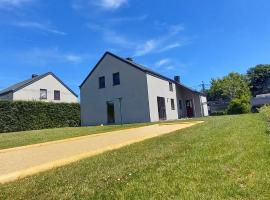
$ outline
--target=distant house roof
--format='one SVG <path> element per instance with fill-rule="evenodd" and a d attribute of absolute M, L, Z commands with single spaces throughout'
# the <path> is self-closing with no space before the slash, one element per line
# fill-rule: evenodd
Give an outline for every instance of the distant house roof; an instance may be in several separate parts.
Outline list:
<path fill-rule="evenodd" d="M 84 80 L 80 86 L 81 87 L 91 75 L 101 62 L 105 57 L 106 55 L 110 55 L 115 58 L 132 66 L 148 74 L 150 74 L 161 79 L 167 80 L 167 81 L 175 83 L 175 84 L 185 88 L 188 90 L 193 91 L 191 92 L 197 93 L 201 95 L 205 96 L 204 94 L 186 86 L 181 83 L 178 82 L 174 80 L 160 74 L 147 67 L 144 66 L 136 63 L 129 59 L 125 59 L 114 54 L 110 52 L 106 52 L 99 61 L 88 75 L 85 80 Z"/>
<path fill-rule="evenodd" d="M 77 97 L 79 96 L 65 84 L 54 74 L 51 72 L 47 72 L 47 73 L 40 75 L 38 75 L 34 77 L 23 81 L 15 84 L 1 91 L 0 92 L 0 96 L 10 93 L 13 93 L 33 83 L 49 75 L 51 75 L 56 79 L 64 86 L 73 94 Z"/>

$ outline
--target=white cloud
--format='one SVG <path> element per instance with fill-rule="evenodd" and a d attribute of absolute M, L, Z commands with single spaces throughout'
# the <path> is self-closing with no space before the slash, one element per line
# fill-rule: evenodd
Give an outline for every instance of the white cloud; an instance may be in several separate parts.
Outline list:
<path fill-rule="evenodd" d="M 16 7 L 19 7 L 24 5 L 30 3 L 34 2 L 36 0 L 0 0 L 0 8 Z"/>
<path fill-rule="evenodd" d="M 74 53 L 61 51 L 57 48 L 51 48 L 45 49 L 39 48 L 35 48 L 25 52 L 21 52 L 16 54 L 16 59 L 28 64 L 33 65 L 45 66 L 49 64 L 62 63 L 67 63 L 74 64 L 82 62 L 86 57 L 86 55 L 82 55 Z"/>
<path fill-rule="evenodd" d="M 166 65 L 170 63 L 172 61 L 170 59 L 166 58 L 164 59 L 162 59 L 157 62 L 156 62 L 155 66 L 160 67 L 164 65 Z"/>
<path fill-rule="evenodd" d="M 26 21 L 22 21 L 24 22 L 15 22 L 14 25 L 20 27 L 25 28 L 38 29 L 38 30 L 46 32 L 55 34 L 60 35 L 68 35 L 64 32 L 51 27 L 48 25 L 36 22 Z"/>
<path fill-rule="evenodd" d="M 164 52 L 172 49 L 177 48 L 183 45 L 178 42 L 175 43 L 172 43 L 166 46 L 160 50 L 160 52 Z"/>
<path fill-rule="evenodd" d="M 159 41 L 155 40 L 156 39 L 152 39 L 147 41 L 143 44 L 138 46 L 135 52 L 135 55 L 133 56 L 142 56 L 147 54 L 151 52 L 156 49 L 159 44 Z"/>
<path fill-rule="evenodd" d="M 105 9 L 117 9 L 121 7 L 122 6 L 127 3 L 127 0 L 100 0 L 97 2 L 97 6 L 98 5 L 101 7 Z"/>

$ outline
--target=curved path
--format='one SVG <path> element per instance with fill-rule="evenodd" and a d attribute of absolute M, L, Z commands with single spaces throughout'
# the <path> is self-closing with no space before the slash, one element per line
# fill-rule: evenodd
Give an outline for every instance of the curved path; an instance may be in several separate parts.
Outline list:
<path fill-rule="evenodd" d="M 8 149 L 0 150 L 0 183 L 4 183 L 12 181 L 31 175 L 57 167 L 65 165 L 106 151 L 115 149 L 151 138 L 162 135 L 200 123 L 201 122 L 189 122 L 173 123 L 159 124 L 136 128 L 116 131 L 68 139 L 20 147 Z"/>

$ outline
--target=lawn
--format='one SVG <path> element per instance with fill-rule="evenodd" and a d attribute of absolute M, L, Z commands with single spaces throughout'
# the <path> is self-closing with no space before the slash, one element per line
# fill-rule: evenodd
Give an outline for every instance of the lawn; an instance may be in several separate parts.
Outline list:
<path fill-rule="evenodd" d="M 147 124 L 142 123 L 140 124 L 129 124 L 121 126 L 122 125 L 100 126 L 79 127 L 69 128 L 71 127 L 65 128 L 47 129 L 41 130 L 25 131 L 21 132 L 5 133 L 0 133 L 0 150 L 3 149 L 21 146 L 46 142 L 64 139 L 82 136 L 100 133 L 113 131 L 122 129 L 133 128 L 142 126 L 150 124 Z"/>
<path fill-rule="evenodd" d="M 0 186 L 0 199 L 128 199 L 270 199 L 270 138 L 265 121 L 257 114 L 214 117 L 206 118 L 205 123 L 160 137 L 148 140 L 90 158 L 62 167 L 14 182 Z"/>

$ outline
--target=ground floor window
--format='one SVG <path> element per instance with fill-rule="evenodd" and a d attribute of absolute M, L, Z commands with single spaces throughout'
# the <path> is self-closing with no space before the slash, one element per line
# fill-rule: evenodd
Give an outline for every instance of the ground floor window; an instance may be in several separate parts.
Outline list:
<path fill-rule="evenodd" d="M 174 99 L 171 99 L 171 109 L 174 110 L 175 110 L 175 104 Z"/>

